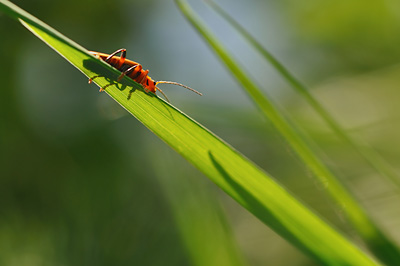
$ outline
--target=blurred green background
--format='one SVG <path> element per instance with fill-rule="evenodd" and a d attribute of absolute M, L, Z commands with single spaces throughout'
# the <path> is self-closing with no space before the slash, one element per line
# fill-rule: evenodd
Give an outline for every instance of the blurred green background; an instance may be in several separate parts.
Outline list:
<path fill-rule="evenodd" d="M 104 93 L 99 94 L 97 86 L 86 84 L 88 79 L 19 24 L 0 13 L 0 78 L 0 265 L 234 265 L 315 265 L 312 261 L 243 209 L 131 116 Z M 166 85 L 162 87 L 174 105 L 204 125 L 267 171 L 304 202 L 349 236 L 353 237 L 339 210 L 329 201 L 323 190 L 269 123 L 260 116 L 257 110 L 197 34 L 182 17 L 172 0 L 124 1 L 49 1 L 15 1 L 13 2 L 88 49 L 108 53 L 124 47 L 128 50 L 128 58 L 141 63 L 155 80 L 172 80 L 186 84 L 204 93 L 202 98 L 179 87 Z M 400 4 L 395 0 L 260 1 L 235 1 L 219 0 L 220 4 L 243 25 L 309 88 L 351 135 L 366 142 L 387 160 L 398 174 L 400 170 L 399 114 L 400 80 Z M 399 190 L 393 184 L 379 176 L 350 148 L 339 141 L 311 110 L 300 96 L 293 92 L 274 70 L 221 19 L 201 1 L 191 1 L 194 7 L 252 75 L 310 138 L 324 160 L 362 202 L 380 226 L 400 244 Z"/>

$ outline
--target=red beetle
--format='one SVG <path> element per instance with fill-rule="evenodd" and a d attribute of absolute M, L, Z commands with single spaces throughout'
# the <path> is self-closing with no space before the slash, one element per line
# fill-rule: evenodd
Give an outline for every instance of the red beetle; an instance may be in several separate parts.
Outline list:
<path fill-rule="evenodd" d="M 117 81 L 120 82 L 125 75 L 129 77 L 136 82 L 141 84 L 144 88 L 146 92 L 150 91 L 154 93 L 158 90 L 169 101 L 167 97 L 160 88 L 157 87 L 157 84 L 163 83 L 170 84 L 179 85 L 200 95 L 202 95 L 201 93 L 185 85 L 176 82 L 168 81 L 161 81 L 155 82 L 148 74 L 149 70 L 143 70 L 142 66 L 138 63 L 131 60 L 126 59 L 126 49 L 120 49 L 111 54 L 108 54 L 90 51 L 91 54 L 100 59 L 104 61 L 123 73 L 118 77 Z M 88 80 L 90 84 L 95 78 L 100 76 L 96 76 Z M 103 92 L 106 87 L 113 84 L 110 84 L 99 90 Z M 120 57 L 115 55 L 121 53 Z"/>

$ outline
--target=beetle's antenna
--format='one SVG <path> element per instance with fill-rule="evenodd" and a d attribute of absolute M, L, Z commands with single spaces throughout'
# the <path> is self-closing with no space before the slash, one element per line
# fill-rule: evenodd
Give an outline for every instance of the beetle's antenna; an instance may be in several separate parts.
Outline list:
<path fill-rule="evenodd" d="M 171 84 L 180 86 L 185 88 L 201 96 L 202 96 L 202 93 L 199 92 L 187 86 L 176 82 L 168 81 L 158 81 L 157 80 L 156 85 L 162 83 L 167 84 Z M 161 93 L 165 96 L 159 88 L 157 88 Z"/>
<path fill-rule="evenodd" d="M 155 86 L 156 90 L 160 91 L 160 93 L 164 96 L 166 100 L 170 103 L 169 99 L 168 98 L 160 88 L 156 87 Z"/>

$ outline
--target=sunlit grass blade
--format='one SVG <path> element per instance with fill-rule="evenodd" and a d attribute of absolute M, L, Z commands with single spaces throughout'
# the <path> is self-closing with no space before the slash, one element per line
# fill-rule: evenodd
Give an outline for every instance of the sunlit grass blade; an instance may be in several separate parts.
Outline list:
<path fill-rule="evenodd" d="M 347 133 L 322 105 L 299 80 L 295 78 L 293 74 L 264 47 L 243 27 L 231 16 L 213 0 L 206 0 L 205 2 L 207 3 L 231 25 L 261 54 L 292 87 L 306 99 L 309 104 L 321 117 L 336 135 L 361 155 L 376 171 L 395 185 L 398 192 L 400 188 L 400 179 L 391 166 L 377 153 L 368 145 L 360 140 L 352 137 Z M 398 249 L 397 247 L 391 247 L 391 243 L 390 243 L 387 250 Z M 382 255 L 386 257 L 388 254 L 384 251 Z M 371 243 L 375 241 L 375 239 L 371 239 Z M 378 253 L 382 253 L 382 251 L 377 251 Z M 380 250 L 385 248 L 383 246 Z"/>
<path fill-rule="evenodd" d="M 400 261 L 400 252 L 397 246 L 376 226 L 356 200 L 312 151 L 296 132 L 279 111 L 267 97 L 265 97 L 261 90 L 243 70 L 233 57 L 222 44 L 203 23 L 194 12 L 185 0 L 175 0 L 185 17 L 207 42 L 228 69 L 239 82 L 243 88 L 265 116 L 272 122 L 281 134 L 292 147 L 308 168 L 313 172 L 315 176 L 323 185 L 332 197 L 342 208 L 348 219 L 356 230 L 377 256 L 386 262 Z"/>
<path fill-rule="evenodd" d="M 358 139 L 351 137 L 339 124 L 316 98 L 312 95 L 307 87 L 294 77 L 295 76 L 264 47 L 243 27 L 231 16 L 213 0 L 205 0 L 209 5 L 228 22 L 265 58 L 292 87 L 306 99 L 309 104 L 320 116 L 336 135 L 361 155 L 369 165 L 375 169 L 381 175 L 397 186 L 397 190 L 400 191 L 400 178 L 389 164 L 381 156 L 365 143 Z"/>
<path fill-rule="evenodd" d="M 169 104 L 152 94 L 146 94 L 141 87 L 126 76 L 120 83 L 107 87 L 106 92 L 123 107 L 171 147 L 200 170 L 209 178 L 235 200 L 266 224 L 299 248 L 326 265 L 379 265 L 298 201 L 257 166 L 202 126 Z M 60 54 L 77 68 L 88 76 L 101 75 L 106 77 L 94 79 L 101 88 L 117 79 L 119 72 L 104 62 L 93 57 L 83 48 L 26 12 L 22 10 L 8 1 L 0 0 L 0 9 L 13 18 L 19 20 L 32 32 Z"/>

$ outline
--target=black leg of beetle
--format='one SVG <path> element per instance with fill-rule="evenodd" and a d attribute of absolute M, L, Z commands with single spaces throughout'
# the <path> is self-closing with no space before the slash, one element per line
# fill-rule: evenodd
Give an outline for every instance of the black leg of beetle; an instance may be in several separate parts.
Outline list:
<path fill-rule="evenodd" d="M 89 78 L 88 83 L 91 84 L 95 78 L 100 77 L 102 76 L 97 75 L 99 76 L 95 76 L 91 78 Z M 105 91 L 103 90 L 111 84 L 107 85 L 103 88 L 100 88 L 99 92 Z"/>
<path fill-rule="evenodd" d="M 105 62 L 108 62 L 112 57 L 121 52 L 121 59 L 123 58 L 124 61 L 126 57 L 126 49 L 120 49 L 116 51 L 108 56 L 105 60 Z"/>
<path fill-rule="evenodd" d="M 107 87 L 117 84 L 118 83 L 110 83 L 108 84 L 102 88 L 100 88 L 99 92 L 103 92 Z"/>
<path fill-rule="evenodd" d="M 95 76 L 91 78 L 89 78 L 88 82 L 89 84 L 93 82 L 92 81 L 96 78 L 101 76 Z"/>
<path fill-rule="evenodd" d="M 124 76 L 129 74 L 139 65 L 134 65 L 130 67 L 127 70 L 123 71 L 119 77 L 118 77 L 117 81 L 120 82 Z"/>

